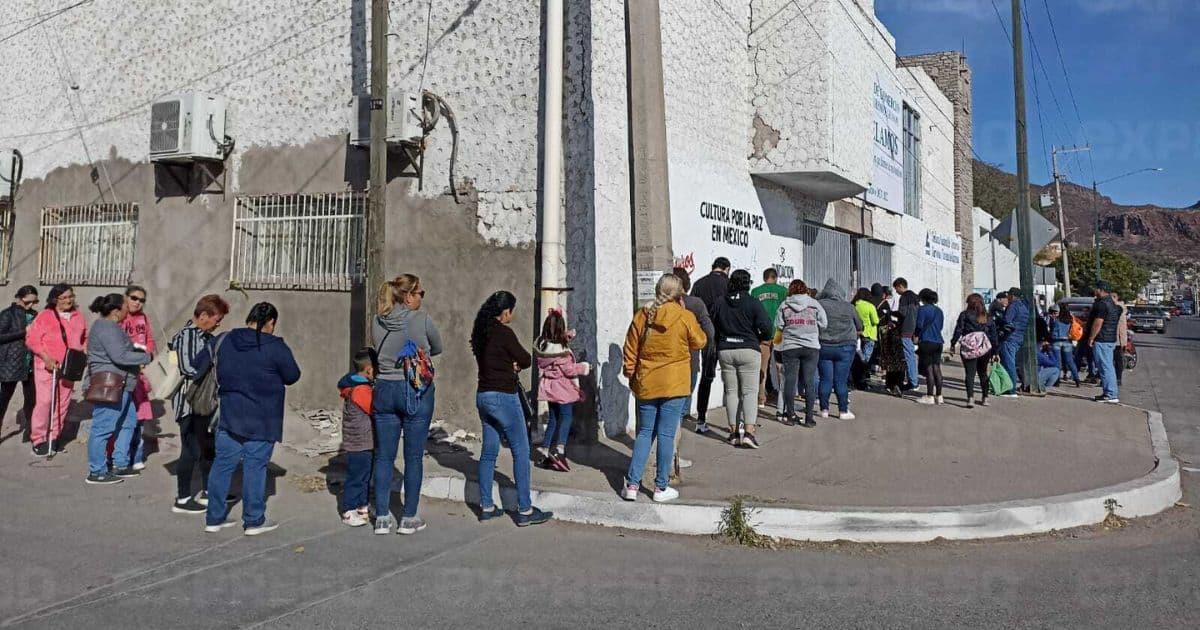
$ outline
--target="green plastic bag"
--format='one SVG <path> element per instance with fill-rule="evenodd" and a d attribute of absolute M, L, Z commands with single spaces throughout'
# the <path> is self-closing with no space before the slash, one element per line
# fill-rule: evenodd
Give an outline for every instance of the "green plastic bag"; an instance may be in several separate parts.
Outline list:
<path fill-rule="evenodd" d="M 994 362 L 989 366 L 988 377 L 991 395 L 1000 395 L 1005 394 L 1013 390 L 1014 384 L 1010 376 L 1000 363 Z"/>

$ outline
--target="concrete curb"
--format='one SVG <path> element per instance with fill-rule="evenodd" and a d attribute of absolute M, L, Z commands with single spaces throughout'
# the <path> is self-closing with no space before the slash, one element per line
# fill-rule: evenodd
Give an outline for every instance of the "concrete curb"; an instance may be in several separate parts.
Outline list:
<path fill-rule="evenodd" d="M 760 533 L 781 538 L 809 541 L 842 540 L 877 543 L 905 543 L 929 541 L 938 538 L 955 540 L 980 539 L 1033 534 L 1100 523 L 1107 515 L 1106 502 L 1116 500 L 1116 515 L 1131 518 L 1155 514 L 1173 506 L 1182 496 L 1179 464 L 1171 455 L 1168 438 L 1159 412 L 1145 411 L 1156 463 L 1152 471 L 1143 477 L 1112 486 L 1051 497 L 972 505 L 916 508 L 897 507 L 807 508 L 752 506 L 752 520 Z M 533 500 L 539 507 L 554 511 L 557 518 L 570 522 L 689 535 L 715 534 L 726 502 L 680 502 L 657 505 L 644 496 L 634 503 L 622 501 L 613 493 L 533 491 Z M 421 495 L 433 498 L 476 503 L 479 496 L 478 484 L 456 476 L 438 476 L 425 479 Z M 496 491 L 497 500 L 515 506 L 515 495 L 511 487 Z"/>

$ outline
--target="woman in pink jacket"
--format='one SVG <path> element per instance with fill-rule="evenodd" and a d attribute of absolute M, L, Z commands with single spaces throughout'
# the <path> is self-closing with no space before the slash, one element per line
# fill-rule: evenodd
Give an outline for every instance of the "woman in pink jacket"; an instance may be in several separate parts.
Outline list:
<path fill-rule="evenodd" d="M 562 311 L 558 309 L 551 309 L 543 324 L 541 335 L 534 346 L 539 373 L 538 399 L 548 403 L 549 413 L 543 444 L 539 449 L 542 459 L 540 466 L 547 469 L 568 472 L 570 468 L 565 456 L 565 445 L 568 438 L 573 416 L 573 404 L 582 400 L 582 392 L 577 378 L 590 373 L 590 364 L 576 362 L 574 355 L 567 346 L 575 332 L 568 331 Z"/>
<path fill-rule="evenodd" d="M 121 326 L 130 337 L 134 345 L 152 356 L 156 354 L 156 346 L 151 324 L 147 315 L 144 311 L 147 295 L 145 288 L 132 284 L 125 291 L 126 303 L 128 307 L 128 314 Z M 137 471 L 145 468 L 144 440 L 142 433 L 142 423 L 154 419 L 150 396 L 151 389 L 148 378 L 143 371 L 139 377 L 132 394 L 138 422 L 135 426 L 131 447 L 134 454 L 132 467 Z"/>
<path fill-rule="evenodd" d="M 64 360 L 68 348 L 85 351 L 86 346 L 87 326 L 82 313 L 77 310 L 73 287 L 59 283 L 50 289 L 46 308 L 34 318 L 26 337 L 26 345 L 33 354 L 33 369 L 36 392 L 36 398 L 31 425 L 31 437 L 34 456 L 48 456 L 52 443 L 56 451 L 60 448 L 59 439 L 71 399 L 74 383 L 57 377 L 57 371 Z M 50 414 L 52 396 L 56 398 L 55 413 L 53 419 Z"/>

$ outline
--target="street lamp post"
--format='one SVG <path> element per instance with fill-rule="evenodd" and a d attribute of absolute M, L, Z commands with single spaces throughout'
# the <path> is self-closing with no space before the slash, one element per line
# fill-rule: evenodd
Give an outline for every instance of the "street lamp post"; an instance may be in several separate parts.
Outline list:
<path fill-rule="evenodd" d="M 1101 252 L 1100 229 L 1100 214 L 1098 202 L 1098 186 L 1144 172 L 1161 172 L 1166 170 L 1160 167 L 1148 167 L 1134 170 L 1124 174 L 1098 182 L 1093 179 L 1093 199 L 1092 199 L 1094 215 L 1094 233 L 1093 238 L 1094 242 L 1095 270 L 1095 283 L 1101 280 L 1102 265 L 1100 256 Z"/>

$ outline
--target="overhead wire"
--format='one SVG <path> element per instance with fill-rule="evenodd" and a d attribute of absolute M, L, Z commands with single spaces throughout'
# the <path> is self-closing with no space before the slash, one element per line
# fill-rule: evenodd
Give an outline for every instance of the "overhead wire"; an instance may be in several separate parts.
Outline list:
<path fill-rule="evenodd" d="M 0 43 L 7 42 L 15 37 L 51 20 L 71 10 L 90 3 L 94 0 L 81 0 L 73 4 L 45 13 L 40 16 L 35 16 L 31 18 L 37 21 L 16 31 L 6 36 L 0 37 Z M 9 26 L 20 22 L 21 21 L 10 22 Z"/>
<path fill-rule="evenodd" d="M 1043 0 L 1043 4 L 1057 52 L 1069 96 L 1086 146 L 1091 146 L 1090 140 L 1087 135 L 1086 125 L 1083 120 L 1067 67 L 1060 40 L 1058 36 L 1052 12 L 1049 7 L 1048 0 Z M 1093 182 L 1095 180 L 1094 160 L 1091 151 L 1087 151 L 1088 159 Z"/>

